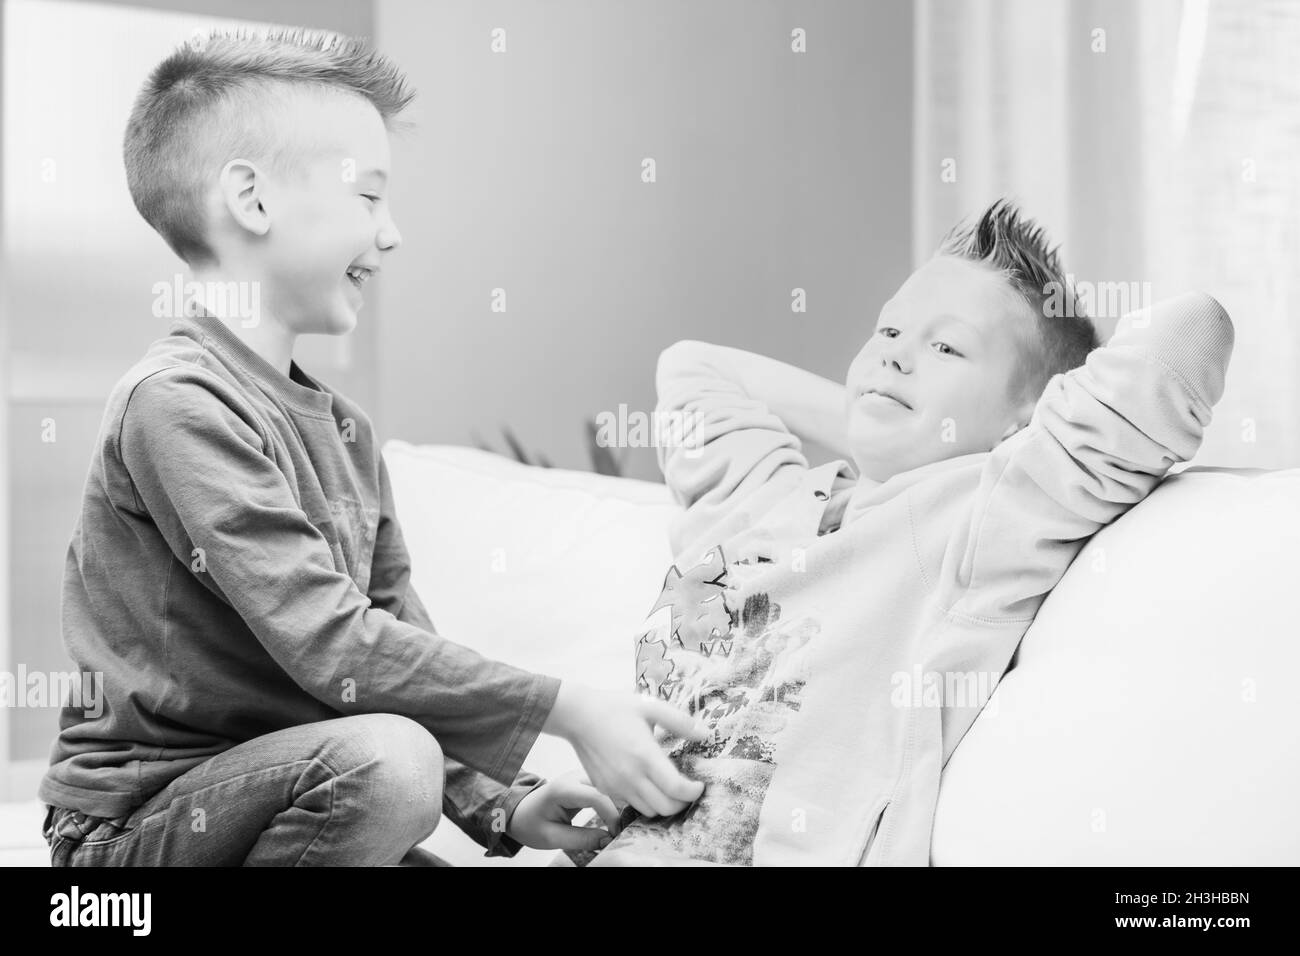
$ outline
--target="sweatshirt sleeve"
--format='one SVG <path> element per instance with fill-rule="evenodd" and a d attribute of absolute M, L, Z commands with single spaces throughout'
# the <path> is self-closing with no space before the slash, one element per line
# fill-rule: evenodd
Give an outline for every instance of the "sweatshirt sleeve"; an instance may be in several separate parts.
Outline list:
<path fill-rule="evenodd" d="M 154 523 L 175 556 L 188 566 L 196 549 L 203 549 L 202 582 L 239 614 L 270 656 L 306 692 L 342 714 L 384 712 L 406 715 L 433 733 L 446 755 L 473 767 L 502 784 L 511 783 L 554 702 L 558 681 L 494 662 L 395 616 L 361 593 L 349 575 L 336 569 L 330 545 L 303 511 L 255 415 L 218 379 L 187 367 L 159 371 L 136 386 L 123 414 L 117 449 L 131 481 L 134 517 Z M 385 594 L 396 594 L 401 588 L 390 578 Z"/>
<path fill-rule="evenodd" d="M 680 544 L 693 538 L 695 531 L 711 526 L 725 513 L 735 510 L 754 492 L 768 485 L 781 469 L 808 470 L 799 439 L 762 402 L 750 397 L 740 386 L 726 379 L 690 341 L 671 346 L 661 354 L 656 373 L 657 403 L 655 418 L 659 431 L 657 456 L 665 481 L 677 502 L 687 509 L 673 531 L 673 552 L 678 553 Z"/>
<path fill-rule="evenodd" d="M 1205 294 L 1186 294 L 1129 317 L 1109 343 L 1091 352 L 1083 366 L 1051 378 L 1027 426 L 992 451 L 981 475 L 969 519 L 957 527 L 945 550 L 938 585 L 940 607 L 950 618 L 972 624 L 1028 623 L 1088 538 L 1151 493 L 1174 464 L 1190 460 L 1198 450 L 1214 406 L 1221 397 L 1234 342 L 1233 324 L 1219 303 Z"/>
<path fill-rule="evenodd" d="M 529 793 L 545 782 L 540 776 L 521 770 L 510 785 L 506 786 L 451 758 L 444 757 L 443 813 L 450 821 L 487 850 L 486 856 L 513 857 L 523 846 L 506 834 L 504 829 L 519 802 Z M 373 606 L 393 614 L 401 621 L 419 628 L 429 634 L 437 633 L 425 607 L 410 582 L 411 562 L 397 518 L 387 467 L 381 454 L 379 465 L 381 504 L 369 593 Z"/>

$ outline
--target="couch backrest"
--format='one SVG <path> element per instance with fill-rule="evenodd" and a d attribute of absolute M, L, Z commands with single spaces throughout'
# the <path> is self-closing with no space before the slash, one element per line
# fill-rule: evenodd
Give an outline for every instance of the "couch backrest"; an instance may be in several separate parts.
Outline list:
<path fill-rule="evenodd" d="M 995 695 L 957 749 L 945 772 L 933 845 L 935 863 L 1300 863 L 1300 828 L 1289 808 L 1300 785 L 1300 729 L 1292 718 L 1290 674 L 1300 673 L 1300 647 L 1289 599 L 1300 578 L 1300 469 L 1275 472 L 1191 467 L 1170 477 L 1152 495 L 1090 541 L 1040 611 Z M 634 639 L 671 563 L 666 527 L 677 508 L 663 484 L 529 467 L 480 450 L 389 442 L 384 451 L 413 564 L 413 581 L 441 632 L 494 658 L 593 685 L 631 688 Z M 544 737 L 528 764 L 551 775 L 574 766 L 568 749 Z"/>
<path fill-rule="evenodd" d="M 1300 672 L 1300 645 L 1290 599 L 1300 581 L 1300 469 L 1277 471 L 1190 468 L 1170 477 L 1140 504 L 1092 538 L 1043 605 L 1001 684 L 954 754 L 945 770 L 932 847 L 936 864 L 1268 865 L 1300 863 L 1300 824 L 1291 809 L 1300 781 L 1300 734 L 1289 677 Z"/>

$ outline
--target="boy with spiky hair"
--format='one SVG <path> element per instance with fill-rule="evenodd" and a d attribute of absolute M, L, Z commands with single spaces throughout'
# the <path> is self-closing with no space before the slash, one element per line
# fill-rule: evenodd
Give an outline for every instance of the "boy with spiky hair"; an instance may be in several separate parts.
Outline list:
<path fill-rule="evenodd" d="M 414 590 L 388 477 L 370 420 L 352 401 L 308 375 L 292 358 L 298 335 L 352 330 L 368 283 L 402 242 L 389 200 L 389 128 L 413 95 L 395 66 L 357 40 L 292 31 L 212 35 L 177 51 L 156 68 L 135 103 L 124 141 L 128 183 L 139 212 L 185 262 L 198 289 L 255 288 L 255 314 L 241 314 L 204 294 L 120 381 L 109 398 L 67 559 L 62 609 L 65 646 L 82 670 L 103 673 L 106 708 L 96 717 L 65 705 L 40 796 L 48 804 L 45 831 L 55 865 L 298 865 L 415 863 L 413 852 L 445 812 L 496 856 L 520 847 L 594 846 L 609 835 L 570 827 L 573 807 L 591 806 L 613 820 L 613 796 L 647 813 L 672 813 L 701 792 L 654 746 L 652 724 L 694 734 L 693 721 L 667 705 L 578 687 L 490 661 L 439 636 Z M 587 772 L 549 783 L 519 769 L 542 731 L 569 739 Z"/>
<path fill-rule="evenodd" d="M 997 202 L 969 226 L 958 226 L 882 307 L 873 333 L 850 364 L 844 386 L 746 351 L 688 341 L 667 348 L 658 364 L 659 414 L 680 416 L 694 427 L 684 442 L 658 450 L 666 481 L 686 510 L 672 536 L 676 562 L 635 649 L 641 690 L 704 720 L 714 733 L 707 741 L 664 741 L 685 771 L 707 784 L 702 799 L 671 819 L 634 819 L 595 860 L 596 865 L 677 862 L 728 864 L 927 864 L 941 770 L 999 681 L 1038 609 L 1089 537 L 1152 492 L 1173 464 L 1192 458 L 1222 391 L 1233 344 L 1233 323 L 1207 295 L 1182 295 L 1135 316 L 1102 348 L 1079 310 L 1056 308 L 1070 286 L 1042 231 L 1008 202 Z M 834 450 L 837 460 L 811 468 L 799 435 Z"/>

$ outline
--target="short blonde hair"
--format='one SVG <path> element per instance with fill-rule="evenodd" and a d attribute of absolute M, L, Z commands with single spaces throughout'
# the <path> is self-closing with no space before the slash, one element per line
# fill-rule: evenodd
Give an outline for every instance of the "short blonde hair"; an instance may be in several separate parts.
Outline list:
<path fill-rule="evenodd" d="M 315 31 L 292 29 L 262 33 L 213 31 L 178 48 L 154 69 L 134 102 L 124 139 L 124 157 L 129 190 L 138 211 L 181 259 L 192 265 L 214 258 L 205 236 L 204 196 L 215 175 L 227 160 L 241 156 L 264 161 L 280 171 L 298 168 L 308 157 L 310 145 L 285 141 L 275 120 L 276 113 L 292 106 L 290 95 L 298 92 L 331 93 L 360 96 L 376 107 L 388 129 L 396 127 L 395 117 L 415 98 L 403 75 L 389 60 L 373 51 L 364 40 Z"/>
<path fill-rule="evenodd" d="M 1044 229 L 1023 215 L 1015 204 L 1004 198 L 992 203 L 975 221 L 958 224 L 943 238 L 937 253 L 983 264 L 1001 276 L 1018 297 L 1027 304 L 1036 322 L 1028 342 L 1031 354 L 1021 356 L 1020 375 L 1009 384 L 1009 395 L 1037 400 L 1052 377 L 1084 364 L 1089 353 L 1100 345 L 1095 326 L 1082 309 L 1060 261 L 1059 248 L 1050 246 Z M 1064 316 L 1056 317 L 1046 305 L 1055 289 L 1072 300 Z"/>

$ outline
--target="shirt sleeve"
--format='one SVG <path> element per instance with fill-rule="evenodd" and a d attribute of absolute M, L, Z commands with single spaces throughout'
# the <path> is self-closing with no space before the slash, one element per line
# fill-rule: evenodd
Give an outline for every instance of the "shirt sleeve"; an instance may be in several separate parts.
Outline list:
<path fill-rule="evenodd" d="M 1045 597 L 1059 580 L 1087 538 L 1149 495 L 1174 464 L 1190 460 L 1199 448 L 1214 406 L 1222 395 L 1234 341 L 1233 323 L 1218 302 L 1203 294 L 1189 294 L 1163 302 L 1131 318 L 1105 346 L 1090 353 L 1084 366 L 1051 378 L 1027 426 L 993 450 L 983 469 L 969 519 L 957 527 L 945 550 L 939 583 L 939 604 L 948 617 L 974 623 L 1030 622 Z"/>
<path fill-rule="evenodd" d="M 523 846 L 504 831 L 515 809 L 524 796 L 545 782 L 541 776 L 525 771 L 518 773 L 510 786 L 505 786 L 453 759 L 444 757 L 445 777 L 443 792 L 443 814 L 465 833 L 486 849 L 486 856 L 513 857 Z M 374 606 L 394 614 L 399 620 L 433 634 L 437 631 L 410 581 L 411 563 L 397 517 L 387 468 L 381 454 L 379 466 L 381 505 L 369 594 Z"/>
<path fill-rule="evenodd" d="M 656 376 L 658 401 L 655 414 L 658 462 L 669 490 L 686 510 L 672 530 L 673 551 L 738 508 L 757 491 L 769 485 L 780 470 L 807 471 L 808 463 L 799 440 L 764 403 L 751 397 L 696 352 L 671 347 L 661 355 Z"/>
<path fill-rule="evenodd" d="M 134 516 L 154 523 L 176 557 L 188 565 L 196 547 L 204 556 L 203 583 L 237 612 L 270 656 L 309 694 L 342 714 L 382 712 L 406 715 L 433 733 L 445 754 L 504 784 L 512 782 L 553 704 L 558 681 L 492 661 L 376 607 L 348 575 L 336 568 L 330 545 L 304 513 L 259 420 L 237 393 L 215 376 L 187 367 L 173 367 L 152 375 L 136 386 L 123 413 L 117 451 L 131 480 Z"/>

